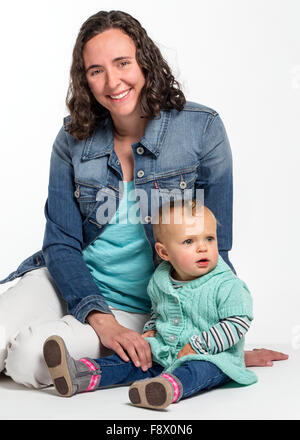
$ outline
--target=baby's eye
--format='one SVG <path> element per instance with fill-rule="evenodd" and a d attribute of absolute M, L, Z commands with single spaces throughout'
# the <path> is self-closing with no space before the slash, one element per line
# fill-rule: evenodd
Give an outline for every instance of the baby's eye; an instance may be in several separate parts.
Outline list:
<path fill-rule="evenodd" d="M 210 242 L 214 240 L 214 237 L 208 237 L 205 239 L 209 242 Z"/>
<path fill-rule="evenodd" d="M 188 245 L 192 243 L 194 241 L 191 239 L 188 239 L 184 240 L 183 244 L 187 244 Z"/>

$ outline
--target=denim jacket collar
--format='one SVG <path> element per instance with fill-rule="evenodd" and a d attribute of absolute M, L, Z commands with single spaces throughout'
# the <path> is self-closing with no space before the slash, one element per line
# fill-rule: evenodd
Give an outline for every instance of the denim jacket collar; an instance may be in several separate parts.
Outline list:
<path fill-rule="evenodd" d="M 113 139 L 113 127 L 111 118 L 108 116 L 94 132 L 92 136 L 86 139 L 81 158 L 84 161 L 95 159 L 111 153 L 113 149 L 114 140 Z M 161 114 L 153 119 L 148 121 L 146 128 L 145 133 L 138 143 L 142 144 L 147 149 L 156 156 L 158 156 L 164 140 L 170 116 L 170 112 L 165 111 L 161 111 Z"/>
<path fill-rule="evenodd" d="M 106 117 L 103 121 L 95 130 L 91 137 L 86 139 L 81 158 L 83 161 L 95 159 L 111 153 L 113 149 L 114 140 L 113 139 L 113 130 L 112 121 L 110 117 Z"/>
<path fill-rule="evenodd" d="M 145 132 L 144 136 L 141 138 L 140 143 L 152 153 L 156 156 L 158 156 L 162 147 L 165 137 L 167 130 L 168 125 L 171 115 L 171 113 L 167 111 L 161 111 L 160 115 L 149 121 L 148 121 Z"/>

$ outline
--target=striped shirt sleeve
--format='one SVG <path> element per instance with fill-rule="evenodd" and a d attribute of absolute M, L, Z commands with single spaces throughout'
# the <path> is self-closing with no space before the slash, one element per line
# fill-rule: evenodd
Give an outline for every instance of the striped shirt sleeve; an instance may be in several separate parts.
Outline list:
<path fill-rule="evenodd" d="M 151 330 L 155 330 L 156 328 L 156 321 L 158 316 L 154 311 L 153 313 L 153 308 L 151 308 L 151 314 L 150 319 L 146 322 L 144 326 L 143 331 L 144 332 Z"/>
<path fill-rule="evenodd" d="M 203 332 L 199 335 L 193 335 L 190 339 L 190 343 L 194 349 L 196 351 L 201 354 L 216 354 L 226 350 L 234 345 L 243 337 L 250 327 L 251 319 L 246 315 L 244 316 L 236 316 L 228 317 L 219 321 L 216 325 L 212 326 L 209 330 Z"/>

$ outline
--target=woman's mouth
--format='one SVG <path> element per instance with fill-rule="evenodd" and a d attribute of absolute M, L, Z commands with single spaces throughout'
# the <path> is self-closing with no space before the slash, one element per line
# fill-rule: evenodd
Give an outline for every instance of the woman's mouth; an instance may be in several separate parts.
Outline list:
<path fill-rule="evenodd" d="M 125 100 L 128 96 L 131 90 L 131 88 L 118 94 L 112 95 L 108 95 L 110 99 L 114 101 L 115 102 L 121 102 Z"/>

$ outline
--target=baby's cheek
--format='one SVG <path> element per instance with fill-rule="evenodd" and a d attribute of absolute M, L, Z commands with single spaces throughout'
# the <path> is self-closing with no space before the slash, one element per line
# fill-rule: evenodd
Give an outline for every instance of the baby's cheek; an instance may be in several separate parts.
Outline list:
<path fill-rule="evenodd" d="M 183 268 L 189 268 L 194 262 L 194 256 L 189 253 L 184 253 L 179 256 L 178 257 L 178 265 Z"/>
<path fill-rule="evenodd" d="M 219 256 L 219 254 L 218 249 L 216 249 L 212 251 L 211 256 L 211 260 L 216 264 L 217 264 Z"/>

